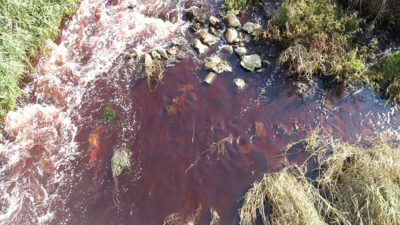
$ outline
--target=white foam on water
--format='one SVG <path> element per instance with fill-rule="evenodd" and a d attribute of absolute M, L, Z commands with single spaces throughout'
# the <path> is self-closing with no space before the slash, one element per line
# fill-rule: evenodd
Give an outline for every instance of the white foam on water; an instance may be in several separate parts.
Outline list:
<path fill-rule="evenodd" d="M 181 35 L 189 25 L 181 20 L 184 0 L 175 1 L 151 0 L 144 4 L 134 0 L 121 0 L 114 5 L 105 0 L 82 0 L 76 13 L 66 25 L 58 44 L 48 39 L 46 43 L 47 53 L 39 60 L 33 82 L 27 86 L 27 92 L 37 100 L 37 104 L 20 105 L 15 112 L 10 112 L 5 119 L 5 138 L 0 145 L 0 220 L 0 224 L 49 224 L 58 210 L 63 210 L 64 201 L 68 198 L 71 177 L 76 176 L 71 161 L 85 151 L 79 150 L 75 138 L 78 128 L 86 118 L 80 118 L 79 111 L 87 103 L 85 99 L 96 100 L 84 97 L 92 90 L 96 89 L 95 81 L 106 76 L 111 83 L 117 84 L 116 72 L 125 62 L 121 59 L 127 49 L 135 49 L 140 56 L 149 51 L 167 46 L 171 39 Z M 128 140 L 135 130 L 133 126 L 140 127 L 139 123 L 135 120 L 136 116 L 132 111 L 132 120 L 127 121 L 121 135 L 122 142 Z M 177 9 L 179 20 L 174 23 L 156 18 L 157 14 L 166 9 Z M 124 105 L 123 109 L 127 111 L 132 110 L 131 101 L 123 98 L 116 101 Z"/>

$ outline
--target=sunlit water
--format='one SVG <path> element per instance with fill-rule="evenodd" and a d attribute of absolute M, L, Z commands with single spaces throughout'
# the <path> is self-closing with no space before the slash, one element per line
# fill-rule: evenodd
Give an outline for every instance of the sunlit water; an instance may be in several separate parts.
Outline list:
<path fill-rule="evenodd" d="M 302 154 L 287 156 L 281 153 L 286 144 L 304 137 L 317 126 L 323 127 L 337 137 L 352 142 L 378 135 L 397 135 L 399 122 L 398 111 L 377 99 L 371 91 L 336 88 L 324 88 L 322 82 L 311 97 L 305 100 L 296 94 L 292 83 L 282 78 L 271 68 L 260 74 L 246 72 L 239 67 L 237 56 L 220 52 L 221 56 L 233 64 L 234 72 L 220 75 L 212 86 L 206 86 L 201 82 L 207 72 L 202 61 L 204 57 L 219 50 L 224 40 L 216 44 L 206 55 L 198 57 L 189 52 L 187 59 L 164 71 L 164 78 L 155 91 L 150 91 L 148 84 L 136 70 L 134 63 L 124 60 L 131 50 L 137 50 L 140 59 L 143 54 L 155 49 L 168 48 L 174 38 L 186 44 L 197 35 L 187 32 L 190 23 L 181 19 L 187 7 L 203 4 L 205 13 L 215 12 L 219 4 L 212 1 L 150 1 L 146 4 L 131 0 L 112 1 L 84 0 L 76 13 L 66 24 L 58 41 L 47 41 L 48 51 L 40 58 L 32 81 L 26 87 L 27 97 L 15 110 L 6 116 L 4 129 L 5 137 L 0 146 L 0 224 L 161 224 L 164 218 L 175 211 L 186 223 L 196 214 L 195 222 L 208 225 L 210 218 L 210 208 L 215 209 L 221 217 L 221 224 L 236 224 L 242 197 L 253 181 L 260 178 L 263 173 L 278 170 L 285 163 L 303 161 Z M 114 149 L 122 146 L 129 150 L 132 166 L 118 177 L 120 209 L 113 204 L 114 184 L 111 176 L 110 161 Z M 102 124 L 101 112 L 107 106 L 114 107 L 119 119 L 109 124 Z M 268 58 L 273 47 L 262 42 L 248 46 L 250 51 Z M 235 77 L 243 78 L 251 88 L 238 95 L 232 83 Z M 224 154 L 206 152 L 212 144 L 226 138 Z M 89 163 L 92 147 L 89 141 L 91 135 L 96 134 L 98 147 L 93 163 Z M 178 18 L 177 22 L 159 19 L 159 15 L 168 13 Z M 173 110 L 167 113 L 166 106 L 172 106 Z"/>

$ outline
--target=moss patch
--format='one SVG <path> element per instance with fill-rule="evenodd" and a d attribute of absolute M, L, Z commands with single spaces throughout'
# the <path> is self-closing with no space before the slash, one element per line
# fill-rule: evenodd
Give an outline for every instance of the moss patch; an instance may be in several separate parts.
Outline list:
<path fill-rule="evenodd" d="M 384 92 L 385 97 L 389 99 L 389 101 L 394 102 L 400 99 L 400 51 L 398 51 L 387 55 L 381 58 L 371 69 L 368 73 L 371 79 L 375 84 L 378 88 Z"/>
<path fill-rule="evenodd" d="M 108 106 L 103 110 L 102 115 L 103 122 L 107 124 L 108 123 L 112 122 L 113 121 L 117 118 L 117 115 L 115 111 L 112 107 Z"/>

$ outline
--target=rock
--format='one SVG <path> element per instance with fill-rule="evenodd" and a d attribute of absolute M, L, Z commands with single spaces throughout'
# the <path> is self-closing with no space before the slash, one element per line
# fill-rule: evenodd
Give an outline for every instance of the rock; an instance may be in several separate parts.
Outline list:
<path fill-rule="evenodd" d="M 200 23 L 196 23 L 191 26 L 191 29 L 193 32 L 197 32 L 200 28 L 201 30 L 201 24 Z"/>
<path fill-rule="evenodd" d="M 167 52 L 163 49 L 159 50 L 158 51 L 162 58 L 167 59 L 168 59 L 168 56 Z"/>
<path fill-rule="evenodd" d="M 249 34 L 253 34 L 254 31 L 261 30 L 262 28 L 260 24 L 250 22 L 246 22 L 243 27 L 243 30 Z"/>
<path fill-rule="evenodd" d="M 241 26 L 241 24 L 237 17 L 232 12 L 228 14 L 227 17 L 227 22 L 229 27 L 233 27 L 236 28 Z"/>
<path fill-rule="evenodd" d="M 134 50 L 130 52 L 129 57 L 131 59 L 136 59 L 138 55 L 138 53 Z"/>
<path fill-rule="evenodd" d="M 185 18 L 189 20 L 193 20 L 198 14 L 198 11 L 195 9 L 190 9 L 187 13 L 186 11 Z"/>
<path fill-rule="evenodd" d="M 241 57 L 241 61 L 240 63 L 242 67 L 250 71 L 254 71 L 256 69 L 261 67 L 261 59 L 259 55 L 255 54 L 251 55 L 245 55 Z"/>
<path fill-rule="evenodd" d="M 172 55 L 176 55 L 178 53 L 179 49 L 177 46 L 175 46 L 171 47 L 168 51 L 167 50 L 168 54 Z"/>
<path fill-rule="evenodd" d="M 216 26 L 219 22 L 220 24 L 220 20 L 216 17 L 214 16 L 210 16 L 209 18 L 209 22 L 212 26 Z"/>
<path fill-rule="evenodd" d="M 196 22 L 202 25 L 205 25 L 207 21 L 207 16 L 204 14 L 199 14 L 201 15 L 197 15 L 195 18 Z"/>
<path fill-rule="evenodd" d="M 229 45 L 226 45 L 222 46 L 221 50 L 230 54 L 234 53 L 233 52 L 233 47 Z"/>
<path fill-rule="evenodd" d="M 130 166 L 130 158 L 128 153 L 123 147 L 119 148 L 114 152 L 112 157 L 111 160 L 111 165 L 112 175 L 113 177 L 117 177 L 121 174 L 124 169 L 128 169 Z"/>
<path fill-rule="evenodd" d="M 145 54 L 145 63 L 144 61 L 145 71 L 147 75 L 149 75 L 153 74 L 154 70 L 154 66 L 152 57 L 148 54 Z"/>
<path fill-rule="evenodd" d="M 209 33 L 208 32 L 204 30 L 200 30 L 199 33 L 199 37 L 202 39 L 204 39 L 209 36 Z"/>
<path fill-rule="evenodd" d="M 209 72 L 211 73 L 208 73 L 204 80 L 204 82 L 208 84 L 209 85 L 210 85 L 216 80 L 217 76 L 217 74 L 213 72 Z"/>
<path fill-rule="evenodd" d="M 170 22 L 174 24 L 178 21 L 178 11 L 172 11 L 174 12 L 169 13 L 168 17 Z"/>
<path fill-rule="evenodd" d="M 243 79 L 239 78 L 235 78 L 233 81 L 236 88 L 237 93 L 240 93 L 247 89 L 249 87 L 245 82 Z"/>
<path fill-rule="evenodd" d="M 235 49 L 235 53 L 240 57 L 247 54 L 248 51 L 247 50 L 245 47 L 238 47 Z"/>
<path fill-rule="evenodd" d="M 196 38 L 196 39 L 193 40 L 193 47 L 197 50 L 199 54 L 203 54 L 204 53 L 209 49 L 208 46 L 204 45 L 200 40 Z"/>
<path fill-rule="evenodd" d="M 199 33 L 199 35 L 201 39 L 204 44 L 212 45 L 218 42 L 219 40 L 220 39 L 210 34 L 206 31 L 205 30 L 201 30 Z"/>
<path fill-rule="evenodd" d="M 228 44 L 229 42 L 230 44 L 235 42 L 235 40 L 236 42 L 238 37 L 238 33 L 235 29 L 229 28 L 228 28 L 225 34 L 225 38 Z"/>
<path fill-rule="evenodd" d="M 262 65 L 267 68 L 271 67 L 270 66 L 270 62 L 267 60 L 262 60 Z"/>
<path fill-rule="evenodd" d="M 264 123 L 262 122 L 255 122 L 256 136 L 259 137 L 267 137 L 267 134 Z"/>
<path fill-rule="evenodd" d="M 206 58 L 205 62 L 206 67 L 215 72 L 219 74 L 219 73 L 228 72 L 232 72 L 232 68 L 229 62 L 222 60 L 218 55 L 214 54 L 207 58 Z"/>
<path fill-rule="evenodd" d="M 250 43 L 252 39 L 250 35 L 246 34 L 245 36 L 244 34 L 243 41 L 243 42 L 248 43 Z"/>
<path fill-rule="evenodd" d="M 155 50 L 154 49 L 151 53 L 151 57 L 152 55 L 153 59 L 157 59 L 160 60 L 161 59 L 161 55 L 159 54 L 160 53 Z"/>

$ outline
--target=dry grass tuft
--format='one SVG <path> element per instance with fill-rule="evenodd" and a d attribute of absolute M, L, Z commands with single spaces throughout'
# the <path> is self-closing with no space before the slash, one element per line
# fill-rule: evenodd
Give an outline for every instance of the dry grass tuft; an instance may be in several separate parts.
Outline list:
<path fill-rule="evenodd" d="M 266 174 L 262 180 L 254 183 L 252 188 L 246 193 L 243 207 L 239 211 L 241 225 L 252 225 L 260 216 L 264 224 L 377 224 L 400 224 L 400 144 L 381 140 L 372 141 L 369 145 L 362 147 L 341 142 L 323 134 L 318 130 L 302 141 L 293 144 L 303 143 L 303 149 L 312 155 L 311 159 L 316 159 L 320 167 L 316 170 L 319 175 L 316 179 L 311 181 L 305 176 L 306 166 L 290 166 L 275 174 Z"/>
<path fill-rule="evenodd" d="M 269 225 L 292 224 L 316 224 L 326 224 L 323 220 L 319 212 L 314 205 L 317 200 L 317 194 L 313 186 L 307 182 L 303 181 L 299 181 L 290 169 L 285 169 L 278 173 L 270 175 L 265 175 L 261 181 L 255 182 L 250 190 L 246 194 L 244 198 L 244 203 L 239 213 L 240 217 L 240 225 L 249 225 L 254 224 L 260 214 L 263 224 Z"/>

